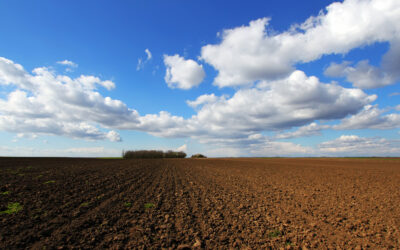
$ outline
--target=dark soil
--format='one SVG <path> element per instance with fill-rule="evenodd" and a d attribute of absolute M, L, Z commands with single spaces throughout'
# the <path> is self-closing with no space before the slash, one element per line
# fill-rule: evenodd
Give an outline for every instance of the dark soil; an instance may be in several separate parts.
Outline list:
<path fill-rule="evenodd" d="M 146 160 L 113 160 L 58 158 L 0 158 L 0 211 L 6 211 L 9 204 L 18 202 L 23 208 L 18 213 L 0 213 L 0 249 L 27 248 L 31 249 L 108 248 L 178 248 L 182 249 L 249 248 L 253 249 L 272 248 L 296 249 L 301 248 L 373 248 L 400 248 L 400 159 L 331 159 L 327 158 L 313 159 L 168 159 Z"/>

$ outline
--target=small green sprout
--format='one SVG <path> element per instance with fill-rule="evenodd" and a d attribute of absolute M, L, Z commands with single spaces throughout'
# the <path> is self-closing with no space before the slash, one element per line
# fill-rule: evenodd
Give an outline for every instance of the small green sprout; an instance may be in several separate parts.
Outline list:
<path fill-rule="evenodd" d="M 88 207 L 89 206 L 89 202 L 85 202 L 80 205 L 82 207 Z"/>
<path fill-rule="evenodd" d="M 275 238 L 281 235 L 281 232 L 278 230 L 274 230 L 270 232 L 269 231 L 268 236 L 271 238 Z"/>
<path fill-rule="evenodd" d="M 132 205 L 132 203 L 130 202 L 125 202 L 124 205 L 126 207 L 131 207 Z"/>
<path fill-rule="evenodd" d="M 147 209 L 149 209 L 155 207 L 155 204 L 151 203 L 147 203 L 143 206 Z"/>
<path fill-rule="evenodd" d="M 0 194 L 2 195 L 6 195 L 10 194 L 10 191 L 4 191 L 6 192 L 1 192 Z"/>
<path fill-rule="evenodd" d="M 0 214 L 10 214 L 19 212 L 23 207 L 19 204 L 21 203 L 16 202 L 14 203 L 9 203 L 7 208 L 8 208 L 7 210 L 3 211 L 0 212 Z"/>
<path fill-rule="evenodd" d="M 52 180 L 44 182 L 44 184 L 51 184 L 57 182 L 55 180 Z"/>

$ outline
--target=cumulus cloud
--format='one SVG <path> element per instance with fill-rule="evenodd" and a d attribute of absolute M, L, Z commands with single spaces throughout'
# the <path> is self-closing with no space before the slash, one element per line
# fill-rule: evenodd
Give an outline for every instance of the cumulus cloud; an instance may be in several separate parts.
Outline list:
<path fill-rule="evenodd" d="M 290 142 L 289 142 L 268 141 L 263 144 L 259 145 L 250 150 L 250 153 L 255 156 L 292 156 L 301 155 L 301 156 L 313 154 L 315 150 L 310 147 L 305 147 L 301 145 Z"/>
<path fill-rule="evenodd" d="M 376 88 L 385 86 L 396 83 L 400 78 L 400 41 L 399 36 L 390 41 L 390 49 L 383 57 L 380 67 L 376 67 L 369 64 L 368 60 L 363 60 L 359 62 L 354 66 L 349 66 L 353 63 L 346 61 L 339 64 L 333 63 L 324 71 L 325 75 L 333 77 L 346 77 L 346 80 L 352 83 L 356 87 L 367 89 Z"/>
<path fill-rule="evenodd" d="M 260 143 L 261 131 L 279 131 L 304 126 L 318 120 L 329 120 L 342 119 L 349 115 L 358 113 L 362 108 L 376 99 L 375 95 L 368 95 L 361 90 L 344 88 L 336 84 L 329 84 L 321 83 L 318 78 L 306 76 L 303 71 L 296 71 L 287 78 L 273 81 L 259 83 L 256 88 L 239 89 L 232 97 L 209 95 L 200 96 L 196 100 L 187 102 L 190 106 L 195 107 L 197 113 L 188 119 L 172 116 L 168 113 L 160 113 L 160 115 L 148 115 L 139 118 L 141 126 L 153 128 L 150 133 L 158 136 L 171 137 L 190 137 L 196 139 L 202 143 L 208 143 L 217 144 L 222 143 L 247 145 Z M 307 129 L 301 129 L 301 133 L 306 134 L 316 133 L 317 128 L 312 125 Z M 300 133 L 283 136 L 298 136 Z M 318 129 L 327 128 L 321 125 Z M 153 129 L 158 127 L 162 129 Z"/>
<path fill-rule="evenodd" d="M 340 124 L 333 126 L 334 129 L 342 130 L 357 129 L 391 129 L 400 127 L 400 114 L 394 113 L 386 114 L 384 115 L 385 111 L 378 108 L 377 105 L 366 105 L 360 112 L 356 114 L 346 118 L 342 120 Z"/>
<path fill-rule="evenodd" d="M 97 77 L 83 75 L 74 79 L 64 75 L 58 75 L 46 68 L 35 68 L 31 74 L 25 71 L 22 66 L 4 58 L 0 58 L 0 84 L 13 84 L 17 89 L 9 93 L 5 99 L 0 99 L 0 130 L 20 133 L 62 135 L 74 138 L 83 138 L 91 140 L 106 139 L 114 141 L 120 141 L 119 135 L 114 131 L 104 131 L 95 125 L 99 124 L 104 127 L 111 127 L 128 122 L 133 123 L 138 122 L 138 115 L 136 111 L 128 109 L 125 104 L 118 100 L 114 100 L 109 97 L 103 97 L 96 89 L 98 85 L 110 89 L 114 88 L 115 84 L 109 80 L 103 81 Z"/>
<path fill-rule="evenodd" d="M 238 148 L 226 147 L 216 147 L 218 148 L 214 148 L 206 150 L 204 153 L 207 157 L 237 157 L 244 156 L 246 155 L 243 149 Z"/>
<path fill-rule="evenodd" d="M 241 157 L 245 156 L 262 157 L 275 157 L 312 155 L 315 151 L 314 149 L 290 142 L 284 142 L 270 141 L 264 138 L 263 140 L 256 144 L 249 144 L 244 147 L 241 145 L 234 143 L 219 144 L 219 146 L 205 151 L 204 153 L 208 156 L 215 157 Z"/>
<path fill-rule="evenodd" d="M 220 98 L 216 96 L 214 95 L 216 94 L 205 94 L 207 95 L 202 95 L 197 98 L 196 100 L 192 101 L 188 100 L 187 103 L 190 107 L 195 108 L 204 104 L 208 103 L 208 104 L 217 102 Z"/>
<path fill-rule="evenodd" d="M 382 61 L 384 66 L 392 71 L 400 72 L 398 55 L 400 45 L 399 40 L 400 24 L 400 2 L 396 0 L 371 0 L 367 1 L 353 0 L 346 0 L 342 2 L 336 2 L 326 7 L 326 11 L 321 11 L 318 16 L 311 17 L 301 24 L 292 26 L 289 30 L 280 33 L 267 30 L 269 18 L 263 18 L 252 21 L 248 25 L 225 30 L 221 34 L 222 41 L 218 44 L 204 46 L 201 51 L 201 59 L 218 70 L 218 74 L 213 83 L 219 87 L 236 86 L 242 86 L 258 80 L 272 79 L 286 75 L 293 71 L 293 65 L 313 61 L 327 54 L 344 54 L 354 48 L 374 43 L 388 41 L 391 46 L 391 50 Z"/>
<path fill-rule="evenodd" d="M 350 62 L 344 62 L 341 64 L 332 63 L 325 71 L 325 75 L 332 77 L 346 77 L 346 81 L 353 83 L 353 86 L 363 89 L 368 89 L 381 87 L 389 85 L 395 83 L 397 79 L 393 76 L 395 75 L 386 72 L 381 68 L 375 67 L 369 64 L 368 60 L 363 60 L 358 63 L 354 66 L 349 66 Z"/>
<path fill-rule="evenodd" d="M 21 88 L 30 89 L 32 88 L 32 85 L 29 79 L 30 75 L 23 69 L 22 65 L 14 63 L 14 62 L 10 60 L 3 57 L 0 57 L 0 85 L 15 85 Z"/>
<path fill-rule="evenodd" d="M 167 137 L 186 137 L 189 135 L 184 132 L 187 121 L 183 117 L 171 115 L 170 112 L 162 111 L 157 114 L 149 114 L 142 116 L 138 117 L 138 123 L 127 123 L 125 127 L 124 126 L 120 126 L 121 129 L 137 130 L 144 131 L 156 136 Z M 178 132 L 182 130 L 182 133 Z"/>
<path fill-rule="evenodd" d="M 376 96 L 369 96 L 359 89 L 347 89 L 335 84 L 325 84 L 320 82 L 318 78 L 314 77 L 308 77 L 301 71 L 296 71 L 287 78 L 275 81 L 260 83 L 257 88 L 243 89 L 238 90 L 232 97 L 227 99 L 221 98 L 216 101 L 212 97 L 212 102 L 206 103 L 203 100 L 201 107 L 191 121 L 199 124 L 209 133 L 236 135 L 248 135 L 252 133 L 268 130 L 280 130 L 308 124 L 316 120 L 327 120 L 343 118 L 349 114 L 355 114 L 367 104 L 376 99 Z"/>
<path fill-rule="evenodd" d="M 102 96 L 97 90 L 98 85 L 110 90 L 116 86 L 112 81 L 104 81 L 94 76 L 87 76 L 83 75 L 76 78 L 71 78 L 65 75 L 58 75 L 46 68 L 35 68 L 31 74 L 25 71 L 22 66 L 4 58 L 0 58 L 0 84 L 12 85 L 17 88 L 9 93 L 4 99 L 0 98 L 0 130 L 18 133 L 28 133 L 38 135 L 58 135 L 91 140 L 100 140 L 107 139 L 113 141 L 121 141 L 120 135 L 114 130 L 135 130 L 147 132 L 154 135 L 168 137 L 168 133 L 175 135 L 187 122 L 182 117 L 174 116 L 162 110 L 159 114 L 151 114 L 140 116 L 136 110 L 128 108 L 125 103 L 111 98 Z"/>
<path fill-rule="evenodd" d="M 330 128 L 330 126 L 328 125 L 320 125 L 314 122 L 313 123 L 303 126 L 299 128 L 295 131 L 291 132 L 277 134 L 275 137 L 277 139 L 286 139 L 302 137 L 306 137 L 318 135 L 321 135 L 321 130 Z"/>
<path fill-rule="evenodd" d="M 170 88 L 189 89 L 199 85 L 203 80 L 205 76 L 205 73 L 203 69 L 203 66 L 194 61 L 190 59 L 186 60 L 182 57 L 176 54 L 172 56 L 164 55 L 164 63 L 166 67 L 166 74 L 164 79 Z"/>
<path fill-rule="evenodd" d="M 117 132 L 112 130 L 112 131 L 107 132 L 106 137 L 108 139 L 111 141 L 117 142 L 122 141 L 122 140 L 120 136 Z"/>
<path fill-rule="evenodd" d="M 324 75 L 331 77 L 345 77 L 349 67 L 348 66 L 353 63 L 349 61 L 343 61 L 342 63 L 338 63 L 332 62 L 329 66 L 329 67 L 324 70 Z"/>
<path fill-rule="evenodd" d="M 5 156 L 46 156 L 46 157 L 50 156 L 55 157 L 60 156 L 64 156 L 68 155 L 72 157 L 116 157 L 121 155 L 121 150 L 117 149 L 100 147 L 86 147 L 68 148 L 62 149 L 50 148 L 44 149 L 37 147 L 17 147 L 19 146 L 12 147 L 8 147 L 0 146 L 0 155 Z"/>
<path fill-rule="evenodd" d="M 393 140 L 389 140 L 382 138 L 370 138 L 360 137 L 356 135 L 343 135 L 338 138 L 334 140 L 321 143 L 318 147 L 321 153 L 333 155 L 343 155 L 344 152 L 348 156 L 398 156 L 400 152 L 400 141 Z"/>
<path fill-rule="evenodd" d="M 282 148 L 287 147 L 293 154 L 311 151 L 307 148 L 303 148 L 299 145 L 274 142 L 262 135 L 262 131 L 278 131 L 299 127 L 298 131 L 279 135 L 283 138 L 313 135 L 326 126 L 312 124 L 317 120 L 328 120 L 341 119 L 357 113 L 377 98 L 375 95 L 368 95 L 359 89 L 345 88 L 333 83 L 322 83 L 317 77 L 305 75 L 303 71 L 295 71 L 287 77 L 278 80 L 260 82 L 254 87 L 239 90 L 231 96 L 201 95 L 196 100 L 187 102 L 191 107 L 196 108 L 196 114 L 187 119 L 162 111 L 157 114 L 140 115 L 136 110 L 128 108 L 125 103 L 102 95 L 97 91 L 97 87 L 113 88 L 116 84 L 91 76 L 82 76 L 75 78 L 57 74 L 46 68 L 36 68 L 30 73 L 26 72 L 23 67 L 7 59 L 0 58 L 0 84 L 14 85 L 16 89 L 10 92 L 4 99 L 0 98 L 0 130 L 35 135 L 58 135 L 91 140 L 102 140 L 121 141 L 120 135 L 115 130 L 132 130 L 143 131 L 156 136 L 165 137 L 189 137 L 197 140 L 201 143 L 208 143 L 225 148 L 238 148 L 249 147 L 248 153 L 255 155 L 270 151 L 270 147 Z"/>

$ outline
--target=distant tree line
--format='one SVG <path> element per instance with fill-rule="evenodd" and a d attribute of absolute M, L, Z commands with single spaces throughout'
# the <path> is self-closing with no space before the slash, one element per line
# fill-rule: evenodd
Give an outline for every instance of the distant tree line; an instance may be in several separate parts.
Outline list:
<path fill-rule="evenodd" d="M 171 150 L 164 152 L 160 150 L 138 150 L 134 151 L 128 150 L 130 151 L 123 151 L 122 155 L 124 159 L 150 159 L 171 158 L 185 158 L 187 154 L 181 151 L 177 152 Z"/>
<path fill-rule="evenodd" d="M 190 157 L 192 158 L 208 158 L 204 155 L 200 154 L 195 154 Z"/>

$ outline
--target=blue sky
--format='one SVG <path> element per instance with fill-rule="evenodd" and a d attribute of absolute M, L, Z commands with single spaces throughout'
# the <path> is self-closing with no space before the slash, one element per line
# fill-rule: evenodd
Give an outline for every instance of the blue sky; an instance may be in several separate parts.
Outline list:
<path fill-rule="evenodd" d="M 118 156 L 123 149 L 164 149 L 183 150 L 189 154 L 199 153 L 214 156 L 400 156 L 400 87 L 400 3 L 396 0 L 286 1 L 195 1 L 39 1 L 0 1 L 0 155 L 47 156 Z"/>

